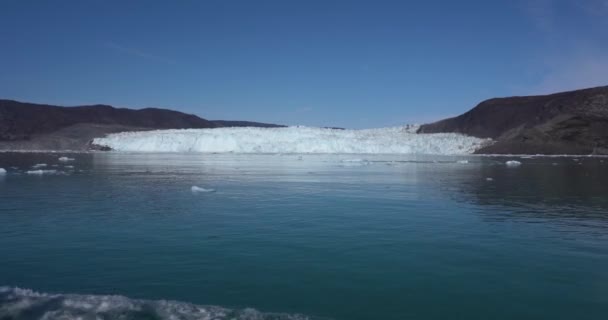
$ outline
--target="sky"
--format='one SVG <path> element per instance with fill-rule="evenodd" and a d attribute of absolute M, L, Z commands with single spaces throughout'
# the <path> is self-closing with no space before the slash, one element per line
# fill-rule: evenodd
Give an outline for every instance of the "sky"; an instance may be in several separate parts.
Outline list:
<path fill-rule="evenodd" d="M 419 1 L 245 0 L 173 1 L 111 1 L 93 0 L 63 1 L 1 0 L 0 5 L 0 98 L 60 105 L 106 104 L 129 108 L 162 107 L 195 114 L 208 119 L 248 120 L 297 125 L 366 128 L 428 122 L 460 114 L 485 99 L 503 96 L 541 94 L 608 84 L 608 0 Z"/>

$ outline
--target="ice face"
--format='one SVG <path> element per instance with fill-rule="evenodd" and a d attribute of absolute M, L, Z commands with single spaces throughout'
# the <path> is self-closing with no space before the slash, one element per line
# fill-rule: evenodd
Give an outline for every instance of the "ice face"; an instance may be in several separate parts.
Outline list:
<path fill-rule="evenodd" d="M 94 139 L 95 144 L 109 147 L 117 151 L 140 152 L 180 152 L 233 153 L 332 153 L 355 154 L 470 154 L 491 141 L 452 133 L 426 134 L 416 134 L 412 127 L 401 127 L 359 130 L 346 130 L 304 127 L 288 127 L 286 128 L 227 128 L 205 129 L 166 130 L 139 132 L 130 132 L 111 134 L 104 138 Z"/>

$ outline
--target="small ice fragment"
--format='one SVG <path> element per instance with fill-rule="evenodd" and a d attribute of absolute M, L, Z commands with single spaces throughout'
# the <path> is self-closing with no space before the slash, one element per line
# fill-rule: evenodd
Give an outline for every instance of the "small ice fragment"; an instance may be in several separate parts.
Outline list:
<path fill-rule="evenodd" d="M 54 174 L 58 171 L 54 170 L 31 170 L 26 172 L 26 173 L 32 175 L 37 175 L 50 174 Z"/>
<path fill-rule="evenodd" d="M 494 179 L 490 177 L 488 177 L 487 176 L 486 181 L 493 181 Z"/>
<path fill-rule="evenodd" d="M 0 175 L 5 175 L 7 171 L 3 168 L 0 168 Z"/>
<path fill-rule="evenodd" d="M 467 160 L 458 160 L 457 163 L 462 164 L 467 164 L 470 162 Z"/>
<path fill-rule="evenodd" d="M 507 165 L 505 166 L 512 167 L 517 167 L 521 165 L 522 163 L 518 161 L 514 160 L 510 160 L 505 163 Z"/>
<path fill-rule="evenodd" d="M 203 188 L 196 186 L 192 186 L 191 189 L 192 192 L 195 193 L 204 193 L 215 192 L 215 189 L 207 188 Z"/>
<path fill-rule="evenodd" d="M 47 164 L 43 163 L 39 163 L 41 164 L 36 164 L 31 167 L 35 169 L 46 167 L 47 167 Z"/>
<path fill-rule="evenodd" d="M 65 165 L 67 166 L 63 166 L 68 169 L 72 169 L 75 167 L 72 165 Z"/>
<path fill-rule="evenodd" d="M 76 159 L 67 157 L 63 156 L 65 157 L 61 157 L 57 160 L 64 162 L 73 161 Z"/>

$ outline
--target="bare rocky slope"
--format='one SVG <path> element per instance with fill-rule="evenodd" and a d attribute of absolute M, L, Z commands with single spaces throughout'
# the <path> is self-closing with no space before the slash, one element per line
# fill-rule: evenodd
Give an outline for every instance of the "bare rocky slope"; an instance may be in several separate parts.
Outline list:
<path fill-rule="evenodd" d="M 102 137 L 108 133 L 164 129 L 207 128 L 252 126 L 257 127 L 281 127 L 277 125 L 242 121 L 218 121 L 208 120 L 192 115 L 170 110 L 151 108 L 137 110 L 101 105 L 66 107 L 27 103 L 10 100 L 0 100 L 0 150 L 87 150 L 93 147 L 90 143 L 94 137 Z"/>
<path fill-rule="evenodd" d="M 484 154 L 608 154 L 608 86 L 593 88 L 540 96 L 532 96 L 501 98 L 486 100 L 468 112 L 456 117 L 421 126 L 418 133 L 455 132 L 482 138 L 493 138 L 495 143 L 476 152 Z"/>

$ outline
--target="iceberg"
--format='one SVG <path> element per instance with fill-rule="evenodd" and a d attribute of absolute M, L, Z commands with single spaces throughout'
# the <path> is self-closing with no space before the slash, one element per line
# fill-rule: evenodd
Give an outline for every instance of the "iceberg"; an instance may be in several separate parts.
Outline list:
<path fill-rule="evenodd" d="M 0 168 L 0 175 L 5 175 L 7 172 L 4 168 Z"/>
<path fill-rule="evenodd" d="M 469 154 L 491 142 L 491 140 L 478 138 L 452 133 L 416 134 L 417 127 L 408 126 L 387 128 L 358 130 L 347 130 L 324 128 L 300 127 L 270 128 L 253 128 L 249 127 L 231 128 L 165 130 L 115 133 L 102 138 L 93 139 L 94 144 L 111 148 L 116 151 L 133 152 L 190 152 L 213 153 L 295 153 L 382 154 Z"/>

